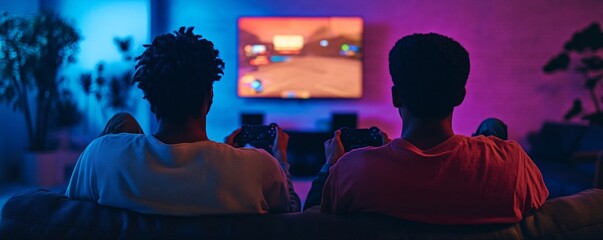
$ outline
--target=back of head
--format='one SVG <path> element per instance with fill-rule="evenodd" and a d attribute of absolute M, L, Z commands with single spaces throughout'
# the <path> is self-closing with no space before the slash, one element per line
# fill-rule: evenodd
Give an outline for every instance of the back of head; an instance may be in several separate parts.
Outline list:
<path fill-rule="evenodd" d="M 454 107 L 459 105 L 463 101 L 465 93 L 465 86 L 469 73 L 470 66 L 468 53 L 459 43 L 448 37 L 434 33 L 427 34 L 414 34 L 401 38 L 389 52 L 389 70 L 398 96 L 406 109 L 416 117 L 430 119 L 443 119 L 451 113 Z"/>
<path fill-rule="evenodd" d="M 199 35 L 194 35 L 192 27 L 186 28 L 182 27 L 172 34 L 166 34 L 155 37 L 151 45 L 145 45 L 146 49 L 137 59 L 136 72 L 133 78 L 133 83 L 138 81 L 138 87 L 144 92 L 144 96 L 150 103 L 152 112 L 160 119 L 165 118 L 178 121 L 182 121 L 190 117 L 196 118 L 200 116 L 205 103 L 210 101 L 213 82 L 221 79 L 223 73 L 224 63 L 218 56 L 219 52 L 214 47 L 213 43 Z"/>

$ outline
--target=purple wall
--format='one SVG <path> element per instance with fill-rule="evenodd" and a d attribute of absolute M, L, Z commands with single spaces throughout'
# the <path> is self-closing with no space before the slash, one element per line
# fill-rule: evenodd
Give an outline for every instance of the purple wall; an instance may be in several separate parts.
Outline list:
<path fill-rule="evenodd" d="M 399 37 L 416 32 L 437 32 L 453 37 L 466 47 L 470 53 L 472 64 L 466 100 L 456 111 L 454 117 L 454 129 L 461 134 L 470 134 L 484 117 L 499 117 L 509 124 L 511 138 L 523 142 L 528 132 L 538 130 L 543 122 L 549 120 L 558 121 L 571 104 L 573 98 L 587 95 L 581 88 L 581 83 L 567 74 L 561 73 L 550 76 L 544 75 L 541 69 L 545 62 L 560 51 L 563 44 L 577 30 L 585 27 L 593 21 L 603 22 L 603 1 L 595 0 L 562 1 L 558 0 L 513 1 L 373 1 L 353 0 L 341 1 L 295 0 L 281 1 L 267 0 L 245 1 L 240 0 L 198 1 L 174 0 L 168 12 L 168 30 L 173 30 L 180 26 L 195 26 L 200 33 L 215 43 L 227 65 L 224 79 L 215 85 L 216 99 L 209 117 L 209 134 L 212 139 L 220 139 L 238 125 L 240 111 L 266 111 L 268 121 L 278 122 L 286 128 L 303 129 L 325 129 L 331 112 L 358 111 L 360 127 L 367 127 L 375 124 L 393 136 L 400 136 L 401 122 L 395 109 L 391 107 L 389 90 L 391 85 L 387 69 L 387 53 Z M 329 15 L 356 15 L 365 18 L 365 96 L 362 100 L 308 101 L 285 101 L 240 99 L 236 97 L 236 21 L 238 16 L 268 16 L 272 15 L 322 16 Z M 586 100 L 586 108 L 592 108 Z"/>

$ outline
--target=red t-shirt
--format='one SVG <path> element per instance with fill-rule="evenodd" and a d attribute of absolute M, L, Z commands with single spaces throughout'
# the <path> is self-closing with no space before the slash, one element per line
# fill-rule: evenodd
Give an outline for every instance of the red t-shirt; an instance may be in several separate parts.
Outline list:
<path fill-rule="evenodd" d="M 324 186 L 321 204 L 322 212 L 335 213 L 369 212 L 385 214 L 404 219 L 437 224 L 478 224 L 519 222 L 525 213 L 540 208 L 547 198 L 549 193 L 543 181 L 541 173 L 530 158 L 516 142 L 503 140 L 493 137 L 469 137 L 456 135 L 432 148 L 422 151 L 404 139 L 395 139 L 390 143 L 380 147 L 373 147 L 354 150 L 344 155 L 330 170 L 330 174 Z"/>

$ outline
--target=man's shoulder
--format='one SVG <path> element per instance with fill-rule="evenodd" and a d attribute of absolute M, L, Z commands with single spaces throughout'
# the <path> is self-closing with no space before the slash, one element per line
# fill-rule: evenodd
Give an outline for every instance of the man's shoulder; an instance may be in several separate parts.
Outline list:
<path fill-rule="evenodd" d="M 354 149 L 347 153 L 345 154 L 352 157 L 356 157 L 370 155 L 382 153 L 383 151 L 387 151 L 389 147 L 389 144 L 386 144 L 381 146 L 375 147 L 371 146 L 360 148 Z"/>
<path fill-rule="evenodd" d="M 120 150 L 118 149 L 123 149 L 127 148 L 131 145 L 136 142 L 140 142 L 141 138 L 144 138 L 144 135 L 140 134 L 131 134 L 122 133 L 118 134 L 108 134 L 97 138 L 91 141 L 86 148 L 85 152 L 94 152 L 99 151 L 104 152 L 106 148 L 110 148 L 114 152 Z"/>
<path fill-rule="evenodd" d="M 234 160 L 246 161 L 249 159 L 254 159 L 257 161 L 267 162 L 271 162 L 276 161 L 268 152 L 262 149 L 252 148 L 237 148 L 224 143 L 216 142 L 212 142 L 211 147 L 215 149 L 226 157 L 231 158 Z"/>
<path fill-rule="evenodd" d="M 386 157 L 391 150 L 390 144 L 384 144 L 386 145 L 375 147 L 366 147 L 362 148 L 354 149 L 349 152 L 345 153 L 338 161 L 339 165 L 360 163 L 368 161 L 373 161 L 373 162 L 377 159 Z"/>
<path fill-rule="evenodd" d="M 139 134 L 119 133 L 121 134 L 108 134 L 97 138 L 91 141 L 80 156 L 80 160 L 84 161 L 91 160 L 101 160 L 105 162 L 107 158 L 113 159 L 117 156 L 123 155 L 124 153 L 138 151 L 145 145 L 145 135 Z"/>
<path fill-rule="evenodd" d="M 237 148 L 227 144 L 219 142 L 213 142 L 212 140 L 212 147 L 220 150 L 220 151 L 232 153 L 238 155 L 252 156 L 250 155 L 262 157 L 270 156 L 271 155 L 264 150 L 263 150 L 255 148 L 249 148 L 241 147 Z"/>
<path fill-rule="evenodd" d="M 516 142 L 512 140 L 503 140 L 497 137 L 491 136 L 478 136 L 470 137 L 464 136 L 465 141 L 470 144 L 475 145 L 477 144 L 490 147 L 494 147 L 503 149 L 508 150 L 517 150 L 522 149 L 520 145 Z"/>
<path fill-rule="evenodd" d="M 468 151 L 479 152 L 487 152 L 489 157 L 496 158 L 500 158 L 501 160 L 513 162 L 523 159 L 529 158 L 527 154 L 521 146 L 521 145 L 514 141 L 510 140 L 503 140 L 499 138 L 491 136 L 486 137 L 484 136 L 477 136 L 475 137 L 466 137 L 467 141 L 469 147 L 470 146 Z"/>
<path fill-rule="evenodd" d="M 117 134 L 108 134 L 97 138 L 93 140 L 90 144 L 91 145 L 101 145 L 105 144 L 118 145 L 122 145 L 125 143 L 131 143 L 134 141 L 140 141 L 145 139 L 146 135 L 142 134 L 124 133 L 121 133 Z"/>

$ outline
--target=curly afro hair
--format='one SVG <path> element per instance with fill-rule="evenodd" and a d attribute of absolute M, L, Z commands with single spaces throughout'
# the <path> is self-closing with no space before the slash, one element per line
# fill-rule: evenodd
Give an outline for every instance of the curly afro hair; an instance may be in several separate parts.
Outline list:
<path fill-rule="evenodd" d="M 182 121 L 190 117 L 199 117 L 205 102 L 209 100 L 211 105 L 211 93 L 214 81 L 219 81 L 222 77 L 225 64 L 219 57 L 219 51 L 215 49 L 213 43 L 199 35 L 193 34 L 193 27 L 183 27 L 171 34 L 166 34 L 155 37 L 150 45 L 143 45 L 146 49 L 140 56 L 136 57 L 136 70 L 131 83 L 139 82 L 137 86 L 143 91 L 145 99 L 149 101 L 152 111 L 158 119 L 168 118 L 177 121 Z"/>
<path fill-rule="evenodd" d="M 468 52 L 456 41 L 448 37 L 434 33 L 427 34 L 415 34 L 404 37 L 397 41 L 389 54 L 389 68 L 392 79 L 401 99 L 408 111 L 420 118 L 437 119 L 443 119 L 451 113 L 454 107 L 458 105 L 463 101 L 465 94 L 465 85 L 469 75 L 470 65 Z"/>

